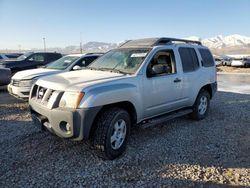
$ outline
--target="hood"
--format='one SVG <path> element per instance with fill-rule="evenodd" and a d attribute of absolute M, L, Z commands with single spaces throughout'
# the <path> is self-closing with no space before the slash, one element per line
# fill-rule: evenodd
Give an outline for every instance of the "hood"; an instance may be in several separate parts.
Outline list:
<path fill-rule="evenodd" d="M 58 74 L 42 78 L 37 81 L 36 84 L 40 85 L 40 86 L 57 90 L 66 91 L 82 91 L 83 88 L 89 85 L 94 84 L 100 83 L 113 79 L 117 79 L 123 77 L 125 77 L 125 75 L 117 73 L 108 72 L 106 71 L 86 70 L 80 70 L 78 71 L 74 71 L 63 73 Z"/>
<path fill-rule="evenodd" d="M 13 79 L 20 80 L 29 79 L 33 79 L 37 77 L 45 76 L 58 73 L 62 72 L 62 70 L 49 69 L 43 68 L 36 68 L 38 69 L 33 69 L 21 71 L 17 72 L 12 78 Z"/>
<path fill-rule="evenodd" d="M 17 59 L 13 60 L 4 60 L 0 62 L 0 67 L 12 68 L 12 67 L 21 62 L 23 61 L 19 60 L 15 60 Z"/>

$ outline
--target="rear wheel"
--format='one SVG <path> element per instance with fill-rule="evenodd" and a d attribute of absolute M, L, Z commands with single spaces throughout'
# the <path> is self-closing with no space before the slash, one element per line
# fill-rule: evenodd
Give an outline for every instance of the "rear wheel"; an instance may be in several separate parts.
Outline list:
<path fill-rule="evenodd" d="M 115 107 L 115 108 L 108 109 L 102 113 L 99 117 L 97 121 L 97 125 L 93 138 L 93 144 L 99 156 L 106 159 L 112 159 L 116 158 L 125 152 L 128 138 L 129 137 L 131 121 L 130 123 L 130 117 L 128 113 L 128 112 L 123 109 Z"/>
<path fill-rule="evenodd" d="M 207 115 L 209 110 L 210 104 L 210 96 L 208 92 L 206 90 L 202 89 L 199 93 L 194 105 L 193 106 L 193 112 L 190 114 L 192 119 L 199 120 L 204 119 Z"/>

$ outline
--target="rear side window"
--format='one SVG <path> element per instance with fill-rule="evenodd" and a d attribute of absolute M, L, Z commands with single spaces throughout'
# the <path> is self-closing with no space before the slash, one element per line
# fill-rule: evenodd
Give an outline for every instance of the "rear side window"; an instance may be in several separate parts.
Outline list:
<path fill-rule="evenodd" d="M 202 60 L 202 65 L 205 67 L 209 67 L 214 66 L 214 60 L 212 55 L 209 50 L 205 49 L 199 49 L 199 51 L 203 61 Z"/>
<path fill-rule="evenodd" d="M 199 67 L 199 63 L 197 55 L 194 49 L 192 48 L 186 48 L 183 47 L 179 48 L 179 53 L 181 58 L 183 70 L 183 72 L 191 72 L 197 70 Z"/>
<path fill-rule="evenodd" d="M 49 61 L 53 61 L 58 59 L 62 57 L 62 55 L 60 54 L 55 53 L 53 54 L 52 52 L 51 54 L 47 54 L 47 58 Z"/>

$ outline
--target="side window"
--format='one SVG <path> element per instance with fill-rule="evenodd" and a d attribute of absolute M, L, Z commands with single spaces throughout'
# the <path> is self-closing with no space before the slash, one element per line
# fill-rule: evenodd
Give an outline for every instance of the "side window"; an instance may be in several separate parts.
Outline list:
<path fill-rule="evenodd" d="M 199 67 L 199 63 L 197 55 L 195 51 L 195 49 L 191 48 L 186 48 L 182 47 L 180 48 L 179 49 L 179 53 L 181 58 L 183 70 L 183 72 L 191 72 L 197 70 Z"/>
<path fill-rule="evenodd" d="M 0 59 L 3 59 L 1 55 L 0 54 Z"/>
<path fill-rule="evenodd" d="M 82 60 L 77 63 L 78 66 L 83 67 L 87 66 L 94 61 L 97 57 L 98 56 L 92 56 L 90 57 L 86 57 L 82 59 Z"/>
<path fill-rule="evenodd" d="M 176 73 L 176 69 L 174 53 L 172 50 L 165 50 L 161 51 L 158 51 L 151 60 L 147 68 L 147 76 L 150 77 L 165 75 L 173 74 Z"/>
<path fill-rule="evenodd" d="M 31 61 L 40 62 L 44 62 L 45 59 L 43 55 L 41 54 L 35 54 L 33 55 L 27 60 Z"/>
<path fill-rule="evenodd" d="M 199 49 L 199 52 L 201 56 L 203 61 L 202 60 L 202 65 L 205 67 L 209 67 L 214 66 L 214 60 L 212 55 L 209 50 L 205 49 Z"/>

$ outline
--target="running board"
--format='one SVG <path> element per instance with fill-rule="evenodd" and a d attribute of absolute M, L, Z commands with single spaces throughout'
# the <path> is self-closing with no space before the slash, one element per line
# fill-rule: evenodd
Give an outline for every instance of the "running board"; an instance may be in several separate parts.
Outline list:
<path fill-rule="evenodd" d="M 169 113 L 165 115 L 147 120 L 143 121 L 141 124 L 142 128 L 146 128 L 154 126 L 170 120 L 175 118 L 180 117 L 191 113 L 194 111 L 191 109 L 186 109 L 184 110 L 180 110 L 175 112 Z"/>

